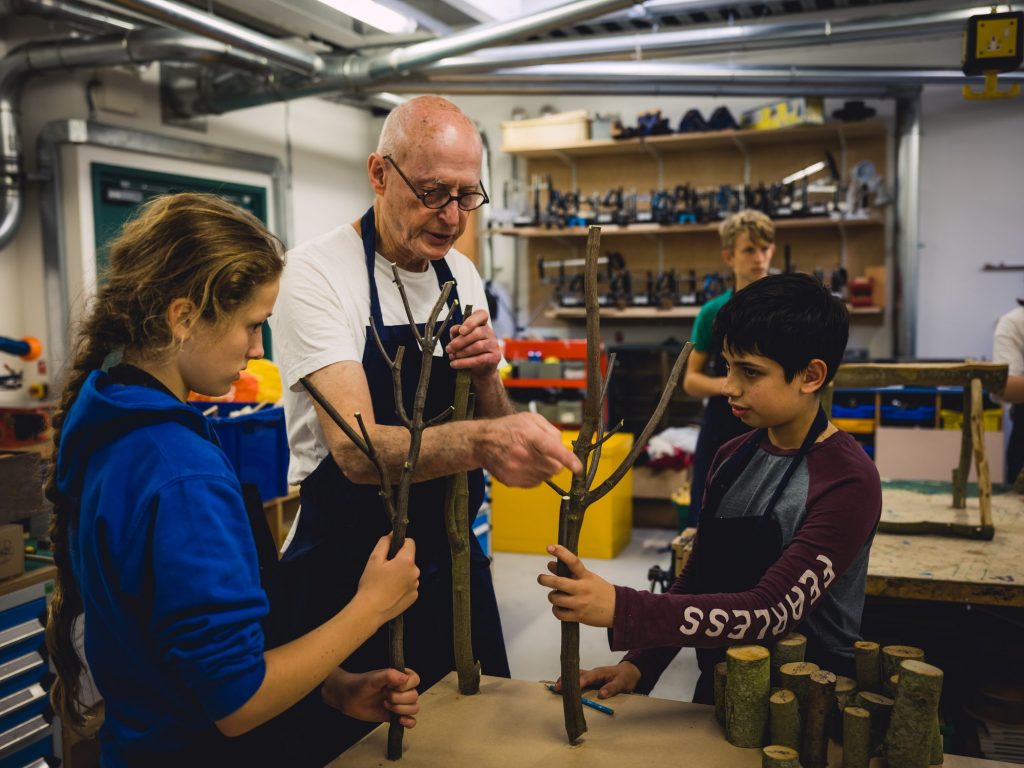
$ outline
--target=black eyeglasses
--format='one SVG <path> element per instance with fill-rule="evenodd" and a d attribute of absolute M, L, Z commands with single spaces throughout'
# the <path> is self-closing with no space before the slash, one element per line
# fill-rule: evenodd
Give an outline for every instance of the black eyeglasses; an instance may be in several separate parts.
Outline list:
<path fill-rule="evenodd" d="M 389 162 L 395 169 L 419 201 L 429 209 L 441 209 L 447 206 L 451 201 L 455 201 L 459 209 L 463 211 L 472 211 L 489 202 L 489 198 L 483 186 L 482 181 L 479 182 L 481 192 L 469 192 L 458 195 L 452 195 L 446 190 L 442 188 L 435 188 L 420 192 L 406 176 L 390 155 L 384 155 L 383 159 Z"/>

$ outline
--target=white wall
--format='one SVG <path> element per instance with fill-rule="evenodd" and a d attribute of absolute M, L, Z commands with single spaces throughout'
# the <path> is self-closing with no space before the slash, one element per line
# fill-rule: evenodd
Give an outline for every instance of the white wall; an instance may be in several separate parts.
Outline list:
<path fill-rule="evenodd" d="M 916 356 L 928 358 L 955 357 L 991 357 L 993 330 L 998 317 L 1016 306 L 1016 298 L 1024 298 L 1024 272 L 982 272 L 984 263 L 1024 264 L 1024 97 L 1006 101 L 966 102 L 957 91 L 945 90 L 926 93 L 923 103 L 920 178 L 920 236 Z"/>

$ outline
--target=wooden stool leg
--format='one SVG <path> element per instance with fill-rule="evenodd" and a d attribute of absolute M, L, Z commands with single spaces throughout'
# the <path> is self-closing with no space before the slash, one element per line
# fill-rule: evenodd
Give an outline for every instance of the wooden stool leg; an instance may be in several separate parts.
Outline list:
<path fill-rule="evenodd" d="M 978 482 L 979 503 L 981 516 L 981 525 L 991 527 L 992 523 L 991 504 L 992 488 L 985 448 L 983 429 L 982 385 L 980 380 L 976 378 L 971 380 L 971 427 L 973 442 L 973 450 Z"/>
<path fill-rule="evenodd" d="M 966 491 L 972 452 L 972 427 L 973 405 L 970 383 L 963 388 L 963 411 L 961 451 L 959 464 L 952 472 L 952 495 L 954 508 L 966 508 Z"/>

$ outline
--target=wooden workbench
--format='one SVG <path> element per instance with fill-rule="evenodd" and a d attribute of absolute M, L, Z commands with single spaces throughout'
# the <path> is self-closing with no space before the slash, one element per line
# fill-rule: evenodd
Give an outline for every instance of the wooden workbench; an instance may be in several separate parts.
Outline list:
<path fill-rule="evenodd" d="M 992 496 L 992 508 L 995 537 L 989 542 L 934 536 L 910 536 L 878 533 L 872 546 L 868 570 L 867 593 L 876 596 L 916 600 L 1024 607 L 1024 497 L 1011 493 Z M 883 520 L 897 522 L 931 521 L 976 524 L 979 514 L 977 497 L 968 496 L 966 509 L 953 510 L 951 494 L 946 492 L 928 493 L 900 488 L 898 483 L 883 484 Z"/>
<path fill-rule="evenodd" d="M 691 763 L 704 768 L 757 768 L 761 765 L 760 750 L 735 748 L 728 743 L 714 719 L 713 707 L 627 694 L 606 701 L 616 712 L 611 716 L 588 709 L 584 710 L 589 728 L 580 745 L 571 748 L 566 742 L 560 698 L 546 690 L 540 683 L 484 677 L 478 696 L 460 696 L 453 672 L 421 696 L 421 711 L 416 728 L 405 733 L 403 758 L 399 764 L 385 760 L 387 725 L 381 726 L 329 764 L 329 768 L 359 767 L 448 768 L 452 766 L 484 766 L 491 768 L 625 768 Z M 946 756 L 944 768 L 994 768 L 1011 764 L 974 758 Z M 841 765 L 841 749 L 831 744 L 830 765 Z M 878 759 L 871 764 L 875 768 L 882 764 Z"/>

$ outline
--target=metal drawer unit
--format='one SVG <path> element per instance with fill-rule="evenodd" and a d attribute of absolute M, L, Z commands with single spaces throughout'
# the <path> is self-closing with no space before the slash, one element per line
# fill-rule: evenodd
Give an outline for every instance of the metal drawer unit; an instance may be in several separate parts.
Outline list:
<path fill-rule="evenodd" d="M 52 714 L 48 698 L 51 675 L 44 641 L 47 603 L 52 581 L 45 581 L 0 596 L 0 768 L 42 768 L 56 763 L 55 756 L 60 754 L 59 727 Z"/>

